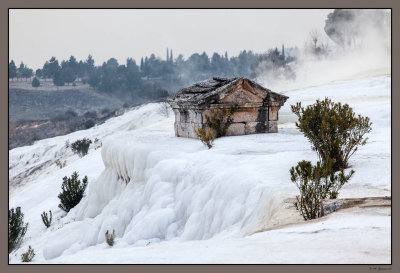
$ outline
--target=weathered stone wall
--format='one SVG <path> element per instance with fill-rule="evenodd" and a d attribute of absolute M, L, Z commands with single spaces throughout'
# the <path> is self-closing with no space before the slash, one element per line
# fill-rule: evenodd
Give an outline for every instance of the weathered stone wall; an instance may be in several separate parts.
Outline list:
<path fill-rule="evenodd" d="M 227 136 L 242 135 L 261 133 L 272 133 L 277 132 L 278 108 L 274 107 L 262 106 L 264 107 L 240 107 L 233 115 L 233 122 L 227 131 Z M 210 116 L 211 114 L 210 110 L 194 109 L 174 109 L 175 115 L 175 135 L 181 137 L 198 138 L 195 132 L 196 129 L 201 128 L 206 128 L 206 115 Z"/>
<path fill-rule="evenodd" d="M 198 110 L 190 109 L 186 110 L 180 109 L 173 109 L 175 114 L 175 125 L 174 123 L 175 131 L 175 135 L 180 137 L 197 138 L 198 138 L 195 132 L 198 128 L 203 128 L 204 126 L 203 121 L 202 110 Z"/>
<path fill-rule="evenodd" d="M 278 132 L 277 122 L 279 117 L 278 112 L 280 108 L 288 98 L 266 89 L 247 79 L 239 78 L 232 79 L 231 83 L 225 83 L 224 88 L 220 89 L 219 80 L 213 79 L 179 91 L 178 96 L 168 100 L 175 113 L 175 132 L 176 136 L 194 138 L 198 138 L 194 130 L 200 128 L 207 128 L 206 121 L 206 116 L 212 116 L 210 109 L 219 109 L 233 105 L 238 105 L 239 109 L 233 114 L 233 122 L 227 130 L 227 136 L 261 133 L 273 133 Z M 216 90 L 207 89 L 214 85 Z"/>
<path fill-rule="evenodd" d="M 277 133 L 278 131 L 277 122 L 279 117 L 278 112 L 280 107 L 278 106 L 270 106 L 269 109 L 269 117 L 268 128 L 268 132 L 273 133 Z"/>

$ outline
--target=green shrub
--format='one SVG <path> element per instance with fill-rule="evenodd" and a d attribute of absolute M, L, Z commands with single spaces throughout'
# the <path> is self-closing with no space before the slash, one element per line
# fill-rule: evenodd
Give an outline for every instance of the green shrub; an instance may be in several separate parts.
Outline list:
<path fill-rule="evenodd" d="M 347 175 L 342 171 L 334 173 L 333 168 L 333 160 L 328 160 L 322 164 L 319 161 L 314 167 L 310 161 L 304 161 L 298 162 L 298 165 L 290 169 L 291 181 L 296 184 L 296 185 L 300 191 L 300 195 L 296 196 L 297 201 L 295 204 L 297 210 L 299 210 L 304 219 L 307 220 L 314 219 L 321 216 L 322 205 L 322 201 L 328 197 L 332 199 L 337 198 L 340 189 L 351 177 L 355 173 L 352 169 Z"/>
<path fill-rule="evenodd" d="M 74 153 L 79 155 L 81 157 L 85 156 L 88 152 L 89 147 L 92 142 L 90 139 L 84 138 L 80 140 L 78 140 L 76 141 L 71 144 L 71 148 Z"/>
<path fill-rule="evenodd" d="M 88 180 L 87 176 L 83 177 L 82 183 L 78 178 L 79 174 L 75 171 L 69 179 L 66 175 L 63 179 L 62 188 L 62 192 L 58 196 L 61 202 L 59 205 L 60 208 L 65 211 L 68 212 L 80 202 L 83 197 L 83 195 L 87 186 Z"/>
<path fill-rule="evenodd" d="M 300 103 L 291 106 L 292 111 L 298 118 L 296 125 L 304 134 L 308 139 L 312 146 L 313 150 L 317 151 L 319 157 L 322 162 L 327 161 L 330 157 L 334 162 L 333 169 L 336 171 L 347 168 L 349 159 L 357 150 L 359 145 L 365 145 L 368 138 L 364 138 L 365 134 L 370 132 L 372 124 L 368 117 L 356 116 L 352 109 L 348 104 L 335 103 L 326 97 L 323 101 L 317 100 L 315 104 L 308 106 L 304 109 Z"/>
<path fill-rule="evenodd" d="M 23 220 L 24 216 L 24 215 L 21 211 L 20 207 L 15 208 L 17 209 L 12 208 L 8 213 L 8 253 L 12 252 L 15 248 L 19 246 L 23 239 L 28 227 L 28 223 L 25 224 Z"/>
<path fill-rule="evenodd" d="M 213 147 L 213 143 L 215 139 L 211 130 L 211 129 L 208 128 L 207 130 L 202 128 L 200 128 L 195 131 L 196 135 L 200 138 L 201 142 L 209 148 L 209 149 Z"/>
<path fill-rule="evenodd" d="M 24 262 L 31 262 L 33 259 L 35 255 L 34 249 L 29 245 L 28 251 L 22 254 L 21 257 L 21 261 Z"/>
<path fill-rule="evenodd" d="M 47 228 L 49 228 L 51 224 L 52 220 L 52 212 L 50 209 L 49 213 L 49 217 L 48 214 L 44 211 L 41 215 L 41 217 L 44 224 Z"/>
<path fill-rule="evenodd" d="M 96 150 L 100 148 L 101 146 L 102 148 L 102 142 L 96 137 L 94 141 L 95 149 Z"/>
<path fill-rule="evenodd" d="M 85 128 L 88 129 L 94 126 L 95 124 L 95 122 L 91 119 L 89 119 L 85 121 Z"/>
<path fill-rule="evenodd" d="M 65 160 L 63 161 L 59 159 L 58 158 L 55 162 L 55 163 L 60 169 L 66 166 L 67 161 Z"/>
<path fill-rule="evenodd" d="M 108 229 L 105 234 L 107 244 L 110 246 L 113 246 L 114 245 L 115 231 L 114 229 L 112 234 L 108 232 L 110 231 Z"/>
<path fill-rule="evenodd" d="M 215 134 L 216 138 L 218 138 L 226 135 L 227 131 L 229 127 L 233 122 L 233 120 L 232 115 L 238 110 L 238 106 L 237 105 L 233 105 L 228 108 L 224 107 L 221 109 L 210 109 L 211 115 L 212 116 L 205 115 L 206 121 L 207 126 L 212 129 Z"/>
<path fill-rule="evenodd" d="M 36 77 L 34 77 L 31 84 L 33 85 L 31 86 L 36 88 L 40 86 L 40 82 L 38 78 Z"/>

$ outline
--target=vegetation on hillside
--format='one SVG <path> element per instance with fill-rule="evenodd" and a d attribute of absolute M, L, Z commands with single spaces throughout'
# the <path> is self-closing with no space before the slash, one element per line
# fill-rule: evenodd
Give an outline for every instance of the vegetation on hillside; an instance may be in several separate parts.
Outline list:
<path fill-rule="evenodd" d="M 88 179 L 86 175 L 82 180 L 82 181 L 78 179 L 79 176 L 77 172 L 73 172 L 70 178 L 66 176 L 63 179 L 62 188 L 62 192 L 57 196 L 60 200 L 59 208 L 60 208 L 66 212 L 68 212 L 80 202 L 82 198 L 88 183 Z"/>
<path fill-rule="evenodd" d="M 28 228 L 28 223 L 24 224 L 24 215 L 22 212 L 20 207 L 15 208 L 17 209 L 12 208 L 9 210 L 8 215 L 8 250 L 9 254 L 11 252 L 18 247 L 19 247 L 25 235 Z"/>

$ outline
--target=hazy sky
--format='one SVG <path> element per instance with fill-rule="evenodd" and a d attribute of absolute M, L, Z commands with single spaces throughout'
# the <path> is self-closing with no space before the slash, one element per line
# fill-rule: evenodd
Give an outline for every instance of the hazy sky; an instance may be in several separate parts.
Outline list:
<path fill-rule="evenodd" d="M 127 9 L 119 10 L 55 10 L 49 9 L 43 10 L 9 10 L 9 57 L 15 61 L 18 66 L 22 60 L 30 67 L 35 69 L 40 67 L 53 56 L 61 60 L 73 55 L 79 60 L 85 60 L 90 53 L 94 58 L 97 65 L 114 56 L 120 63 L 125 63 L 127 57 L 133 57 L 139 64 L 141 56 L 148 56 L 152 53 L 165 59 L 167 48 L 172 48 L 175 57 L 182 53 L 185 59 L 195 52 L 200 53 L 204 51 L 210 56 L 215 52 L 222 54 L 227 50 L 229 56 L 236 55 L 243 49 L 264 52 L 272 47 L 280 47 L 283 43 L 287 47 L 296 46 L 303 46 L 311 30 L 318 29 L 323 35 L 323 28 L 326 17 L 331 10 L 281 10 L 277 9 L 235 10 L 132 10 Z"/>

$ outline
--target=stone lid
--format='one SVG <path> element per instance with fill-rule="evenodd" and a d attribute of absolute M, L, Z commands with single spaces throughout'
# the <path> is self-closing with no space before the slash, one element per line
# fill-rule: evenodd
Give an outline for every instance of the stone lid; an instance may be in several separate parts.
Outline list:
<path fill-rule="evenodd" d="M 212 103 L 217 101 L 220 93 L 225 92 L 229 92 L 235 84 L 241 81 L 246 81 L 250 86 L 255 87 L 273 96 L 279 100 L 285 101 L 288 97 L 271 91 L 271 90 L 265 88 L 253 81 L 243 77 L 227 78 L 214 77 L 203 81 L 195 83 L 191 86 L 180 89 L 177 93 L 167 100 L 171 104 L 185 104 L 198 105 L 206 103 Z"/>

